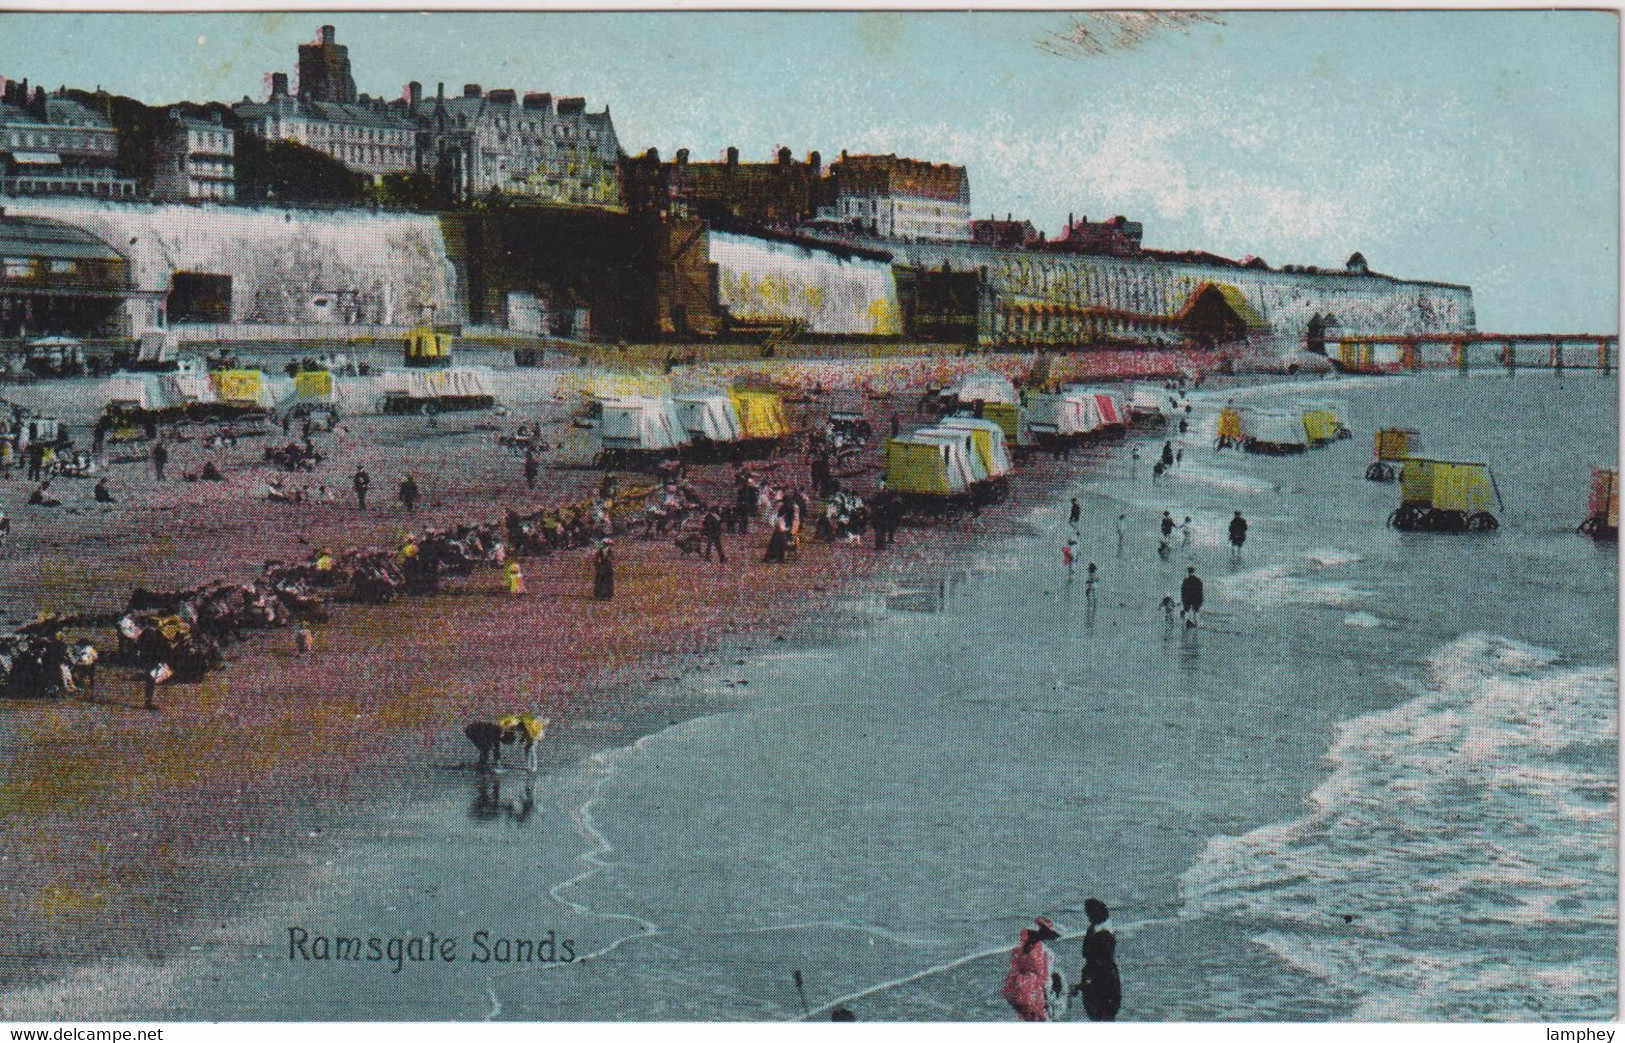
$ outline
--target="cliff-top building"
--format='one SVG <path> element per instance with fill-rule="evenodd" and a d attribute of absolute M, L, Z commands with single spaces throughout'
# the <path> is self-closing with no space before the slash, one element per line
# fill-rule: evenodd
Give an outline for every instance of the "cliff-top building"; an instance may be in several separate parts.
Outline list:
<path fill-rule="evenodd" d="M 164 126 L 154 140 L 150 194 L 155 201 L 172 202 L 229 202 L 235 200 L 235 131 L 217 119 L 205 120 L 186 116 L 172 109 Z"/>
<path fill-rule="evenodd" d="M 780 148 L 772 162 L 741 162 L 738 148 L 730 146 L 721 161 L 690 162 L 688 149 L 678 149 L 672 162 L 662 162 L 654 149 L 626 162 L 622 176 L 629 206 L 656 211 L 670 218 L 700 218 L 723 224 L 739 224 L 789 231 L 815 215 L 823 174 L 819 152 L 811 152 L 805 162 L 794 159 L 789 148 Z"/>
<path fill-rule="evenodd" d="M 328 101 L 290 94 L 286 73 L 273 73 L 271 97 L 263 104 L 246 100 L 233 107 L 246 133 L 271 141 L 290 141 L 319 151 L 355 170 L 375 177 L 410 172 L 417 168 L 417 126 L 381 100 L 362 95 L 353 103 Z"/>
<path fill-rule="evenodd" d="M 127 200 L 135 195 L 135 181 L 121 174 L 117 166 L 117 140 L 113 125 L 99 113 L 62 96 L 48 96 L 43 88 L 37 86 L 31 94 L 27 80 L 6 82 L 0 98 L 0 195 L 76 195 Z"/>
<path fill-rule="evenodd" d="M 890 155 L 850 155 L 844 151 L 831 166 L 826 191 L 829 203 L 818 210 L 821 219 L 853 227 L 881 239 L 967 241 L 971 236 L 968 176 L 964 167 L 945 164 L 937 164 Z"/>
<path fill-rule="evenodd" d="M 584 98 L 555 98 L 549 93 L 528 92 L 521 97 L 512 89 L 485 90 L 478 84 L 466 84 L 460 97 L 446 98 L 442 88 L 432 102 L 421 101 L 419 85 L 410 84 L 411 110 L 417 112 L 424 128 L 421 168 L 453 176 L 460 195 L 469 198 L 497 195 L 550 203 L 619 207 L 621 198 L 618 170 L 620 148 L 607 107 L 601 112 L 588 112 Z"/>

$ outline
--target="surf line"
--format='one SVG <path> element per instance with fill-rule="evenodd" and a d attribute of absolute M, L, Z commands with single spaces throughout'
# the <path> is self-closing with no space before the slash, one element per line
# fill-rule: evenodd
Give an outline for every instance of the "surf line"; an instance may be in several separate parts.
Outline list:
<path fill-rule="evenodd" d="M 793 1022 L 805 1021 L 850 1002 L 890 990 L 955 969 L 966 964 L 1010 952 L 1010 946 L 1002 945 L 998 947 L 971 953 L 900 978 L 880 983 L 838 998 L 789 1020 Z M 1133 931 L 1141 928 L 1171 924 L 1180 921 L 1178 916 L 1141 920 L 1121 925 L 1116 929 L 1119 933 Z M 1075 932 L 1063 933 L 1057 941 L 1082 939 L 1084 932 Z"/>
<path fill-rule="evenodd" d="M 576 965 L 606 955 L 632 939 L 655 937 L 663 933 L 659 925 L 631 914 L 599 912 L 563 896 L 563 892 L 591 878 L 610 865 L 603 858 L 616 850 L 597 826 L 591 808 L 600 799 L 604 787 L 615 773 L 612 762 L 613 756 L 634 750 L 654 736 L 641 737 L 629 746 L 593 754 L 589 759 L 597 770 L 598 777 L 587 799 L 570 813 L 577 830 L 589 843 L 590 847 L 576 859 L 589 867 L 550 888 L 547 893 L 549 898 L 579 916 L 628 921 L 638 926 L 639 930 L 621 937 L 572 961 L 514 968 L 491 975 L 486 981 L 486 992 L 493 1007 L 483 1020 L 491 1021 L 501 1013 L 503 1006 L 495 991 L 495 983 L 521 973 L 541 971 Z"/>

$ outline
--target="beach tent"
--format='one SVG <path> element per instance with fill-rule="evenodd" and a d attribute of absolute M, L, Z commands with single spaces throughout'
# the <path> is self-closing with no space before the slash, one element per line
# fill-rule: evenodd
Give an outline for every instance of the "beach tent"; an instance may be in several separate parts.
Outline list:
<path fill-rule="evenodd" d="M 1063 389 L 1067 392 L 1087 397 L 1086 408 L 1091 418 L 1091 430 L 1107 427 L 1124 427 L 1128 420 L 1128 407 L 1117 393 L 1102 388 L 1070 385 Z"/>
<path fill-rule="evenodd" d="M 602 449 L 621 451 L 660 451 L 675 450 L 689 441 L 672 399 L 641 396 L 599 399 L 600 411 L 597 428 Z"/>
<path fill-rule="evenodd" d="M 790 436 L 790 427 L 782 398 L 776 392 L 761 390 L 729 389 L 728 395 L 734 407 L 743 437 L 747 439 L 779 439 Z"/>
<path fill-rule="evenodd" d="M 1156 385 L 1144 383 L 1135 383 L 1131 388 L 1128 396 L 1127 405 L 1130 414 L 1134 416 L 1154 417 L 1163 415 L 1164 390 Z"/>
<path fill-rule="evenodd" d="M 1030 426 L 1035 433 L 1052 435 L 1065 438 L 1076 438 L 1091 433 L 1099 427 L 1098 406 L 1092 396 L 1074 391 L 1062 391 L 1054 393 L 1029 393 L 1027 399 Z"/>
<path fill-rule="evenodd" d="M 974 402 L 1016 404 L 1020 401 L 1012 380 L 1003 375 L 989 371 L 980 371 L 964 375 L 943 391 L 943 397 L 967 404 Z"/>
<path fill-rule="evenodd" d="M 268 406 L 272 404 L 265 383 L 263 375 L 259 370 L 241 369 L 216 370 L 208 375 L 219 401 L 232 405 L 251 406 Z"/>
<path fill-rule="evenodd" d="M 1258 452 L 1298 452 L 1307 448 L 1305 429 L 1300 413 L 1277 410 L 1245 410 L 1243 424 L 1247 433 L 1246 448 Z"/>
<path fill-rule="evenodd" d="M 184 405 L 218 402 L 218 398 L 215 387 L 207 374 L 198 372 L 178 372 L 167 375 L 165 382 L 165 398 L 167 404 Z"/>
<path fill-rule="evenodd" d="M 1486 464 L 1433 460 L 1413 457 L 1405 461 L 1400 477 L 1401 503 L 1418 504 L 1449 511 L 1474 512 L 1486 510 L 1493 499 L 1499 501 L 1492 476 Z"/>
<path fill-rule="evenodd" d="M 969 431 L 973 437 L 973 443 L 984 470 L 993 479 L 1009 474 L 1013 467 L 1008 451 L 1005 433 L 1000 423 L 986 418 L 950 417 L 940 422 L 939 427 Z"/>
<path fill-rule="evenodd" d="M 982 410 L 982 419 L 996 423 L 1003 432 L 1006 445 L 1026 446 L 1031 443 L 1031 433 L 1026 412 L 1020 405 L 1005 403 L 987 403 Z"/>
<path fill-rule="evenodd" d="M 966 430 L 941 427 L 919 429 L 910 433 L 911 437 L 924 441 L 930 441 L 950 447 L 953 451 L 948 464 L 960 470 L 965 487 L 972 488 L 989 480 L 991 476 L 976 450 L 974 434 Z"/>
<path fill-rule="evenodd" d="M 729 395 L 720 391 L 680 393 L 672 398 L 682 428 L 691 440 L 718 443 L 736 442 L 744 436 L 738 414 Z"/>
<path fill-rule="evenodd" d="M 332 374 L 325 370 L 299 371 L 294 377 L 294 395 L 300 402 L 331 402 L 334 398 L 334 383 Z"/>
<path fill-rule="evenodd" d="M 947 497 L 967 492 L 966 468 L 962 461 L 955 460 L 956 450 L 953 444 L 917 438 L 910 435 L 887 440 L 885 451 L 885 481 L 887 490 L 907 495 Z"/>
<path fill-rule="evenodd" d="M 130 410 L 150 410 L 162 408 L 165 403 L 157 374 L 123 374 L 103 380 L 99 388 L 99 396 L 106 407 Z"/>
<path fill-rule="evenodd" d="M 423 408 L 487 408 L 495 404 L 494 385 L 489 368 L 481 367 L 449 367 L 434 369 L 386 370 L 378 381 L 385 412 L 400 412 Z"/>

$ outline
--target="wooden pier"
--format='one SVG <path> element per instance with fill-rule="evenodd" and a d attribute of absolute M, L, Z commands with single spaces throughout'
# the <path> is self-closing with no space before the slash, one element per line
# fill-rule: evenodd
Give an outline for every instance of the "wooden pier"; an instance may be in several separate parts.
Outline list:
<path fill-rule="evenodd" d="M 1551 334 L 1446 333 L 1434 334 L 1340 336 L 1329 356 L 1349 372 L 1404 372 L 1422 369 L 1455 368 L 1463 371 L 1490 366 L 1514 370 L 1518 368 L 1592 369 L 1611 374 L 1618 345 L 1618 335 L 1582 334 Z"/>

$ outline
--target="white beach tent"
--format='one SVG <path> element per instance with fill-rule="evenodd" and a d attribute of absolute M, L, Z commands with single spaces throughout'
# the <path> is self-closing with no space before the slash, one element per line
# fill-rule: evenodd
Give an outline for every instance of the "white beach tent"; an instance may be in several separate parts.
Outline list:
<path fill-rule="evenodd" d="M 1014 469 L 1009 455 L 1003 428 L 996 421 L 964 417 L 949 417 L 938 423 L 940 428 L 971 431 L 978 456 L 990 477 L 997 478 L 1010 473 Z"/>
<path fill-rule="evenodd" d="M 1137 416 L 1156 417 L 1164 415 L 1167 398 L 1165 390 L 1157 385 L 1146 383 L 1137 383 L 1131 386 L 1128 397 L 1127 406 L 1130 413 Z"/>
<path fill-rule="evenodd" d="M 938 443 L 949 447 L 951 451 L 949 466 L 960 470 L 966 488 L 985 482 L 991 477 L 976 450 L 973 433 L 967 430 L 936 427 L 916 430 L 910 434 L 918 441 Z"/>
<path fill-rule="evenodd" d="M 949 397 L 966 404 L 977 401 L 1005 403 L 1014 405 L 1020 403 L 1017 391 L 1009 378 L 991 371 L 979 371 L 962 376 L 944 391 L 944 397 Z"/>
<path fill-rule="evenodd" d="M 1096 427 L 1121 427 L 1127 424 L 1129 417 L 1128 406 L 1118 391 L 1096 386 L 1069 386 L 1064 390 L 1088 395 L 1093 401 L 1093 409 L 1096 419 Z"/>
<path fill-rule="evenodd" d="M 98 390 L 98 395 L 105 406 L 127 409 L 151 410 L 161 408 L 165 403 L 158 374 L 122 374 L 102 380 Z"/>
<path fill-rule="evenodd" d="M 1054 393 L 1033 393 L 1028 395 L 1027 402 L 1030 413 L 1030 426 L 1035 433 L 1073 438 L 1090 433 L 1098 427 L 1098 407 L 1092 397 L 1075 391 L 1063 391 Z"/>
<path fill-rule="evenodd" d="M 1308 447 L 1301 412 L 1291 411 L 1252 409 L 1243 411 L 1244 426 L 1249 442 L 1263 447 L 1286 451 L 1301 449 Z"/>
<path fill-rule="evenodd" d="M 743 437 L 739 418 L 730 397 L 722 390 L 688 392 L 674 395 L 672 399 L 683 431 L 694 441 L 706 441 L 716 443 L 735 442 Z"/>
<path fill-rule="evenodd" d="M 600 399 L 601 411 L 597 426 L 598 439 L 605 450 L 634 450 L 659 451 L 675 449 L 690 442 L 672 399 L 641 396 L 623 396 Z"/>

